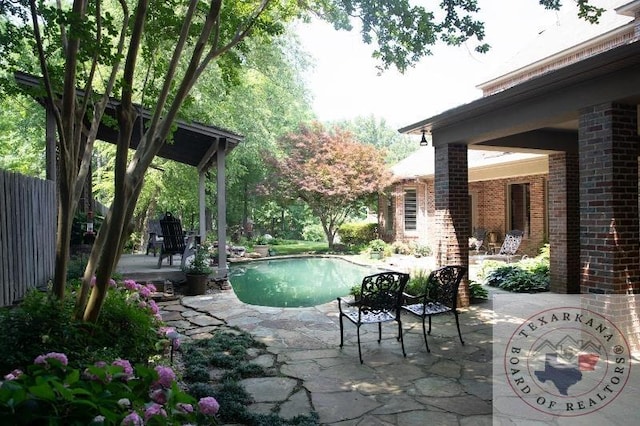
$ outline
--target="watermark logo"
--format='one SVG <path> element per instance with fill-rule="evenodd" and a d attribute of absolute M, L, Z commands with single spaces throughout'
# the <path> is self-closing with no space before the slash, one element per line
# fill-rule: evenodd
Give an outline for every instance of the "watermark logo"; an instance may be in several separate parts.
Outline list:
<path fill-rule="evenodd" d="M 528 405 L 538 411 L 555 416 L 573 417 L 590 414 L 607 406 L 621 393 L 629 378 L 631 366 L 629 346 L 624 336 L 612 321 L 600 314 L 584 308 L 572 307 L 557 307 L 540 312 L 530 317 L 517 327 L 507 344 L 504 359 L 504 370 L 507 381 L 515 394 Z"/>

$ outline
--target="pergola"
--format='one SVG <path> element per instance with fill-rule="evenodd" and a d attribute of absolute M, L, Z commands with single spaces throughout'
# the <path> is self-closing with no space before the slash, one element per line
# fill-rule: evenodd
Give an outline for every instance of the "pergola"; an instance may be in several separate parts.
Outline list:
<path fill-rule="evenodd" d="M 225 171 L 226 155 L 240 143 L 245 137 L 220 127 L 191 122 L 177 121 L 171 143 L 164 143 L 158 154 L 159 157 L 196 167 L 199 175 L 199 233 L 204 236 L 206 232 L 205 217 L 205 173 L 215 165 L 217 173 L 217 234 L 219 247 L 226 247 L 226 202 Z M 47 179 L 56 181 L 56 133 L 54 117 L 44 97 L 35 97 L 46 108 L 46 139 Z M 151 117 L 150 111 L 138 106 L 138 117 L 135 122 L 130 148 L 136 149 L 143 135 L 146 123 Z M 118 130 L 101 122 L 96 139 L 114 144 L 117 142 Z M 23 86 L 36 88 L 41 86 L 41 78 L 26 73 L 16 72 L 15 76 L 17 83 Z M 216 280 L 225 277 L 227 268 L 225 250 L 219 250 L 218 269 Z M 115 119 L 117 109 L 120 103 L 117 99 L 110 98 L 104 114 Z"/>

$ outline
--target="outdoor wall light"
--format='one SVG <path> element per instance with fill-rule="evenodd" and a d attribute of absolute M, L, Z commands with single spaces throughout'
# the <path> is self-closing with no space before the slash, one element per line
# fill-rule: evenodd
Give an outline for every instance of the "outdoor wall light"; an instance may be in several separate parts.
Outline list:
<path fill-rule="evenodd" d="M 428 142 L 425 136 L 425 130 L 422 130 L 422 136 L 420 142 L 420 146 L 428 146 Z"/>

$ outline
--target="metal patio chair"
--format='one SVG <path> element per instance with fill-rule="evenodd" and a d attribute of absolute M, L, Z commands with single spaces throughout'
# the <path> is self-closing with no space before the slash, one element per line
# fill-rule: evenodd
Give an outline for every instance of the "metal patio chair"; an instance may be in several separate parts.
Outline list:
<path fill-rule="evenodd" d="M 361 287 L 360 299 L 354 302 L 348 301 L 339 297 L 338 300 L 340 327 L 340 345 L 342 349 L 344 341 L 343 337 L 344 333 L 343 318 L 347 319 L 356 325 L 357 331 L 358 347 L 360 363 L 363 363 L 360 336 L 360 326 L 367 324 L 378 324 L 378 343 L 381 343 L 382 322 L 396 321 L 398 325 L 399 337 L 403 354 L 406 358 L 402 333 L 402 327 L 400 315 L 400 308 L 404 289 L 409 280 L 409 274 L 396 272 L 383 272 L 364 277 Z"/>
<path fill-rule="evenodd" d="M 464 266 L 450 265 L 442 267 L 431 272 L 427 281 L 424 294 L 415 296 L 404 293 L 405 300 L 412 302 L 401 306 L 402 311 L 421 317 L 422 321 L 424 341 L 428 352 L 430 352 L 429 346 L 427 340 L 427 334 L 431 334 L 432 316 L 450 313 L 454 313 L 458 333 L 461 343 L 465 345 L 461 335 L 457 307 L 458 289 L 463 277 L 467 270 Z M 428 317 L 428 331 L 427 331 L 425 322 Z"/>
<path fill-rule="evenodd" d="M 523 238 L 524 232 L 519 230 L 510 230 L 506 235 L 503 243 L 497 256 L 504 257 L 506 258 L 507 263 L 510 263 L 512 257 L 515 256 L 521 244 Z"/>

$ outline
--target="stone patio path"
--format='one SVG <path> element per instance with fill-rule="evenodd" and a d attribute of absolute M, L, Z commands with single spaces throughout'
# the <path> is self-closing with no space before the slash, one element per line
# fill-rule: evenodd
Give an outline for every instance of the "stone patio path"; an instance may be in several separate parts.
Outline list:
<path fill-rule="evenodd" d="M 436 425 L 492 425 L 492 351 L 491 347 L 492 335 L 490 302 L 474 305 L 461 315 L 461 326 L 465 345 L 460 345 L 452 316 L 435 317 L 429 342 L 432 353 L 426 353 L 420 322 L 406 315 L 402 317 L 407 358 L 403 358 L 400 346 L 395 337 L 396 325 L 384 324 L 382 344 L 377 343 L 377 326 L 361 327 L 364 364 L 359 363 L 355 326 L 345 323 L 345 346 L 339 349 L 340 336 L 337 303 L 333 302 L 311 308 L 273 308 L 248 305 L 239 301 L 232 290 L 227 290 L 160 303 L 163 319 L 188 339 L 208 338 L 217 328 L 236 327 L 250 333 L 253 337 L 267 345 L 267 353 L 259 355 L 252 361 L 274 372 L 273 377 L 246 379 L 242 383 L 254 400 L 249 410 L 265 413 L 274 410 L 282 417 L 289 418 L 316 411 L 322 425 L 356 426 L 395 425 L 409 426 Z"/>

